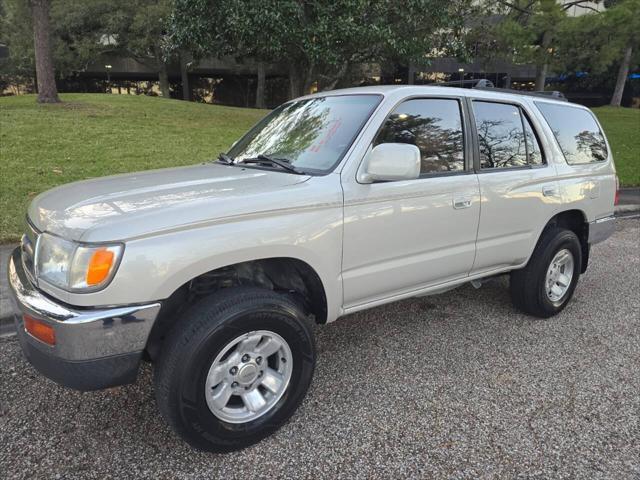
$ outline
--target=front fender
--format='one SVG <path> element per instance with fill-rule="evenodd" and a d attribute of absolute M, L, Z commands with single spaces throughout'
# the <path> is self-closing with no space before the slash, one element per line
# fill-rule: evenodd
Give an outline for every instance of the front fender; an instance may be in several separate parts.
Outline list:
<path fill-rule="evenodd" d="M 136 239 L 127 242 L 120 267 L 111 284 L 103 291 L 75 296 L 69 303 L 80 306 L 132 304 L 165 299 L 183 285 L 203 273 L 226 266 L 253 260 L 281 257 L 293 258 L 305 262 L 315 270 L 323 284 L 327 298 L 328 320 L 336 319 L 342 307 L 341 261 L 342 253 L 342 209 L 338 205 L 291 212 L 274 216 L 253 217 Z"/>

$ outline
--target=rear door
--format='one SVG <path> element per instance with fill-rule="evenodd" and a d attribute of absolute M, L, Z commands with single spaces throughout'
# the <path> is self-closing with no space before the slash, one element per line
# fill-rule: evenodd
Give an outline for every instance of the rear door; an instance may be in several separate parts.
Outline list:
<path fill-rule="evenodd" d="M 583 211 L 589 221 L 613 215 L 616 187 L 615 170 L 611 153 L 604 134 L 594 114 L 584 107 L 567 103 L 565 104 L 536 100 L 535 104 L 547 123 L 561 151 L 562 162 L 557 162 L 558 180 L 563 203 L 565 209 L 575 209 Z"/>
<path fill-rule="evenodd" d="M 560 198 L 555 169 L 548 161 L 548 154 L 541 146 L 539 129 L 525 109 L 523 104 L 475 99 L 469 101 L 472 112 L 476 146 L 475 168 L 478 173 L 481 196 L 481 213 L 476 246 L 477 250 L 472 275 L 521 264 L 527 260 L 535 245 L 541 230 L 558 209 Z"/>

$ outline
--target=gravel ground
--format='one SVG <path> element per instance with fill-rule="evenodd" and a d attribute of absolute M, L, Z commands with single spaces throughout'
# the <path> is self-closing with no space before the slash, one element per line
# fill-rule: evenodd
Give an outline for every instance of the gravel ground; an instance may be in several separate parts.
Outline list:
<path fill-rule="evenodd" d="M 319 361 L 313 385 L 299 412 L 276 435 L 244 451 L 223 455 L 206 454 L 191 450 L 172 433 L 159 416 L 151 387 L 151 368 L 145 367 L 135 385 L 92 393 L 79 393 L 62 388 L 40 377 L 22 358 L 16 339 L 0 339 L 0 477 L 13 478 L 237 478 L 445 478 L 640 478 L 640 220 L 620 220 L 617 233 L 608 243 L 595 247 L 588 273 L 581 280 L 574 299 L 561 316 L 544 322 L 515 313 L 510 304 L 505 280 L 492 281 L 478 290 L 466 286 L 442 295 L 409 300 L 349 316 L 332 325 L 318 328 Z"/>

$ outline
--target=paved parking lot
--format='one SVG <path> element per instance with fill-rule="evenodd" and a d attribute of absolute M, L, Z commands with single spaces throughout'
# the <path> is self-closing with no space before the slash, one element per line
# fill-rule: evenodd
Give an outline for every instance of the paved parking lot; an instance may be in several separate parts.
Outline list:
<path fill-rule="evenodd" d="M 640 479 L 640 220 L 621 220 L 614 238 L 594 249 L 588 273 L 581 280 L 574 300 L 559 317 L 542 322 L 516 313 L 510 305 L 505 280 L 494 281 L 477 290 L 467 286 L 442 295 L 404 301 L 347 317 L 332 325 L 318 328 L 319 362 L 311 392 L 294 418 L 278 434 L 251 448 L 224 456 L 195 452 L 176 438 L 158 415 L 150 383 L 151 368 L 145 368 L 135 385 L 92 393 L 79 393 L 62 388 L 40 377 L 22 358 L 15 339 L 0 339 L 0 478 L 350 478 L 583 478 Z"/>

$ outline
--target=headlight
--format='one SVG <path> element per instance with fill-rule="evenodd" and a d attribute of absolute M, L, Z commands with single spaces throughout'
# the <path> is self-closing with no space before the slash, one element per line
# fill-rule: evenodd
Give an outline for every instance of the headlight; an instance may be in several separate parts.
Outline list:
<path fill-rule="evenodd" d="M 103 245 L 90 245 L 78 244 L 44 232 L 39 238 L 36 255 L 37 261 L 36 273 L 39 279 L 64 290 L 77 291 L 93 291 L 105 287 L 113 276 L 119 262 L 123 249 L 123 244 Z"/>

